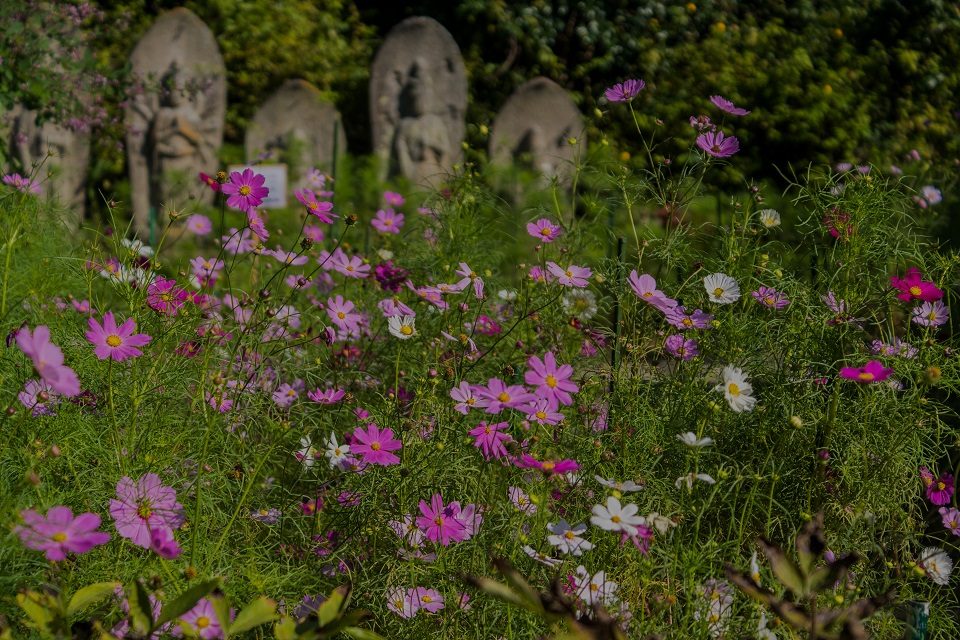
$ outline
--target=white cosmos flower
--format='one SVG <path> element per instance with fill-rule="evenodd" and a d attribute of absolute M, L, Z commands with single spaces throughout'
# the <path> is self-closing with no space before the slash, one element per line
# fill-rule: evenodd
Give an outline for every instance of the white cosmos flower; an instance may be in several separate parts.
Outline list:
<path fill-rule="evenodd" d="M 591 576 L 581 564 L 576 570 L 577 576 L 575 583 L 578 597 L 587 605 L 600 604 L 608 606 L 615 603 L 617 599 L 615 593 L 618 587 L 617 583 L 606 580 L 605 571 L 600 571 Z"/>
<path fill-rule="evenodd" d="M 937 584 L 944 586 L 948 584 L 953 568 L 953 562 L 946 552 L 937 547 L 927 547 L 921 553 L 917 563 L 925 571 L 927 576 Z"/>
<path fill-rule="evenodd" d="M 751 557 L 750 566 L 750 575 L 752 580 L 759 586 L 760 584 L 760 573 L 758 561 L 758 555 L 757 551 L 754 551 Z"/>
<path fill-rule="evenodd" d="M 311 440 L 309 436 L 306 436 L 301 439 L 300 443 L 304 448 L 298 451 L 298 457 L 307 468 L 312 468 L 314 464 L 315 458 L 318 452 L 316 448 L 312 446 Z"/>
<path fill-rule="evenodd" d="M 675 481 L 675 486 L 679 489 L 684 482 L 688 490 L 692 490 L 693 485 L 695 481 L 699 480 L 711 485 L 715 484 L 716 482 L 710 475 L 701 473 L 695 474 L 692 472 L 680 477 Z"/>
<path fill-rule="evenodd" d="M 774 228 L 780 226 L 781 222 L 781 217 L 780 213 L 773 209 L 765 209 L 758 212 L 760 222 L 767 228 Z"/>
<path fill-rule="evenodd" d="M 332 432 L 326 441 L 327 448 L 324 454 L 328 461 L 330 468 L 344 468 L 350 449 L 350 445 L 338 445 L 336 437 Z"/>
<path fill-rule="evenodd" d="M 535 560 L 549 567 L 554 568 L 562 564 L 562 560 L 550 557 L 538 552 L 528 545 L 525 545 L 522 549 L 526 554 Z"/>
<path fill-rule="evenodd" d="M 739 286 L 733 278 L 723 273 L 716 273 L 708 276 L 704 279 L 704 285 L 709 297 L 710 301 L 719 304 L 730 304 L 735 302 L 740 299 L 741 294 Z"/>
<path fill-rule="evenodd" d="M 548 523 L 547 528 L 553 535 L 549 535 L 547 538 L 548 543 L 557 547 L 560 552 L 565 554 L 568 553 L 578 556 L 582 555 L 583 551 L 587 551 L 592 549 L 594 545 L 579 536 L 588 529 L 586 524 L 579 524 L 573 527 L 568 524 L 566 520 L 561 520 L 556 524 Z"/>
<path fill-rule="evenodd" d="M 611 496 L 607 498 L 606 505 L 595 505 L 592 510 L 591 523 L 607 531 L 623 531 L 633 538 L 639 533 L 638 526 L 645 524 L 645 517 L 636 515 L 638 508 L 635 504 L 622 505 L 616 497 Z"/>
<path fill-rule="evenodd" d="M 415 328 L 415 316 L 398 315 L 388 317 L 388 327 L 391 334 L 400 339 L 406 340 L 412 337 L 416 333 Z"/>
<path fill-rule="evenodd" d="M 149 258 L 153 256 L 154 250 L 139 240 L 122 239 L 121 244 L 131 252 L 145 258 Z"/>
<path fill-rule="evenodd" d="M 602 485 L 621 492 L 633 492 L 642 490 L 643 486 L 639 485 L 631 480 L 621 482 L 611 479 L 605 479 L 597 475 L 595 476 L 595 480 Z"/>
<path fill-rule="evenodd" d="M 722 371 L 723 383 L 716 386 L 714 390 L 723 392 L 730 407 L 733 411 L 738 413 L 746 411 L 751 411 L 756 403 L 756 399 L 752 395 L 752 386 L 747 380 L 747 376 L 741 369 L 730 366 L 726 366 Z"/>
<path fill-rule="evenodd" d="M 565 313 L 584 321 L 588 320 L 596 314 L 598 308 L 595 295 L 587 289 L 574 289 L 562 298 L 561 302 Z"/>
<path fill-rule="evenodd" d="M 645 517 L 646 523 L 653 526 L 662 535 L 666 534 L 669 529 L 676 526 L 676 524 L 673 520 L 662 515 L 656 512 L 653 512 Z"/>
<path fill-rule="evenodd" d="M 689 432 L 684 432 L 686 433 L 676 435 L 678 440 L 679 440 L 689 447 L 704 447 L 712 444 L 714 440 L 708 437 L 698 439 L 695 433 Z"/>
<path fill-rule="evenodd" d="M 759 640 L 777 640 L 777 637 L 775 633 L 767 627 L 767 621 L 765 612 L 761 612 L 761 616 L 758 623 L 757 636 Z"/>

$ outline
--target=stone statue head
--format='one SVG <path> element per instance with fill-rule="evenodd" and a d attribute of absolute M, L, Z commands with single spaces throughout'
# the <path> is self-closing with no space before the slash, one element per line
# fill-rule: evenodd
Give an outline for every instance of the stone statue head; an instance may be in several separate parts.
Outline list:
<path fill-rule="evenodd" d="M 168 69 L 161 78 L 160 83 L 161 90 L 160 97 L 161 106 L 176 107 L 183 103 L 183 92 L 185 88 L 185 82 L 177 61 L 174 60 Z"/>
<path fill-rule="evenodd" d="M 399 93 L 399 113 L 401 118 L 416 118 L 428 113 L 433 101 L 433 92 L 432 81 L 429 74 L 429 68 L 425 60 L 421 57 L 416 57 L 412 63 L 407 75 L 407 80 Z"/>

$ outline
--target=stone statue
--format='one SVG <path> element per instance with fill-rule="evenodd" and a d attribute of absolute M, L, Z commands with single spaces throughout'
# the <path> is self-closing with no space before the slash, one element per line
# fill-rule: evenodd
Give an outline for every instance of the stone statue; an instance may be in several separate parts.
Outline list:
<path fill-rule="evenodd" d="M 575 147 L 569 143 L 571 138 L 577 138 L 577 148 L 586 149 L 583 118 L 567 92 L 546 77 L 538 77 L 527 82 L 511 95 L 498 114 L 492 128 L 489 143 L 489 155 L 491 164 L 502 167 L 513 165 L 520 166 L 550 178 L 555 176 L 563 178 L 570 173 L 575 157 Z"/>
<path fill-rule="evenodd" d="M 86 186 L 90 147 L 89 133 L 77 131 L 49 122 L 36 125 L 36 112 L 16 107 L 13 117 L 13 123 L 10 134 L 12 156 L 18 160 L 26 177 L 34 173 L 34 163 L 39 169 L 36 178 L 46 194 L 58 198 L 61 205 L 68 208 L 73 213 L 67 221 L 74 229 L 78 229 L 85 216 L 86 206 Z M 44 182 L 48 174 L 52 178 Z"/>
<path fill-rule="evenodd" d="M 198 172 L 215 173 L 218 169 L 217 152 L 222 141 L 226 103 L 226 80 L 224 64 L 213 35 L 196 15 L 180 7 L 160 17 L 139 42 L 130 57 L 134 73 L 148 82 L 160 80 L 157 91 L 145 91 L 128 103 L 126 116 L 128 125 L 127 146 L 135 230 L 146 240 L 151 232 L 157 233 L 168 222 L 163 215 L 164 206 L 183 208 L 189 199 L 210 204 L 214 193 L 198 180 Z"/>
<path fill-rule="evenodd" d="M 291 184 L 300 187 L 308 168 L 313 167 L 328 172 L 332 170 L 335 130 L 337 151 L 341 156 L 346 150 L 346 138 L 340 119 L 340 115 L 333 106 L 322 98 L 319 89 L 304 80 L 297 79 L 286 81 L 256 112 L 245 135 L 245 154 L 248 162 L 256 162 L 260 154 L 270 154 L 269 160 L 283 162 L 289 165 Z"/>
<path fill-rule="evenodd" d="M 371 74 L 370 95 L 374 150 L 381 162 L 381 178 L 388 178 L 401 175 L 417 185 L 440 181 L 450 171 L 460 155 L 465 132 L 466 86 L 465 68 L 460 51 L 449 32 L 431 18 L 415 17 L 403 21 L 391 30 L 375 57 Z"/>

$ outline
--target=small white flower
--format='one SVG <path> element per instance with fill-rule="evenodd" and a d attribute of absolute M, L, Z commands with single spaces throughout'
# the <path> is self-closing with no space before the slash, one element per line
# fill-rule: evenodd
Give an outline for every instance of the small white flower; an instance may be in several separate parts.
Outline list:
<path fill-rule="evenodd" d="M 695 433 L 689 432 L 685 432 L 685 433 L 677 435 L 677 439 L 687 446 L 692 448 L 708 446 L 715 441 L 711 438 L 707 437 L 698 439 Z"/>
<path fill-rule="evenodd" d="M 388 317 L 388 327 L 391 334 L 400 339 L 406 340 L 414 336 L 416 332 L 415 329 L 415 316 L 402 316 L 397 315 Z"/>
<path fill-rule="evenodd" d="M 621 482 L 611 479 L 605 479 L 597 475 L 595 476 L 595 480 L 602 485 L 621 492 L 633 492 L 642 490 L 643 486 L 639 485 L 631 480 Z"/>
<path fill-rule="evenodd" d="M 695 474 L 692 472 L 678 478 L 675 482 L 675 486 L 679 489 L 684 482 L 688 490 L 692 490 L 693 485 L 695 481 L 699 480 L 711 485 L 715 484 L 716 482 L 710 475 L 701 473 Z"/>
<path fill-rule="evenodd" d="M 595 505 L 592 510 L 591 523 L 607 531 L 623 531 L 633 538 L 639 533 L 638 526 L 645 524 L 645 517 L 636 515 L 638 508 L 635 504 L 622 505 L 616 497 L 611 496 L 607 498 L 606 505 Z"/>
<path fill-rule="evenodd" d="M 765 209 L 758 212 L 760 222 L 767 228 L 774 228 L 780 226 L 781 222 L 781 217 L 780 213 L 773 209 Z"/>
<path fill-rule="evenodd" d="M 662 535 L 666 534 L 669 529 L 676 526 L 676 524 L 673 520 L 662 515 L 656 512 L 651 512 L 645 519 L 647 524 L 652 525 Z"/>
<path fill-rule="evenodd" d="M 350 450 L 350 445 L 338 445 L 336 437 L 332 432 L 326 441 L 327 448 L 324 455 L 327 459 L 331 469 L 336 468 L 344 469 Z"/>
<path fill-rule="evenodd" d="M 536 551 L 531 546 L 527 545 L 521 548 L 526 554 L 535 560 L 549 567 L 554 568 L 562 564 L 562 560 L 553 558 Z"/>
<path fill-rule="evenodd" d="M 761 616 L 758 624 L 757 633 L 758 640 L 777 640 L 777 636 L 774 632 L 767 628 L 767 621 L 765 612 L 761 612 Z"/>
<path fill-rule="evenodd" d="M 516 299 L 517 295 L 515 291 L 505 289 L 501 289 L 498 293 L 499 298 L 505 301 L 512 301 Z"/>
<path fill-rule="evenodd" d="M 563 308 L 565 313 L 584 321 L 591 319 L 596 313 L 598 308 L 595 295 L 587 289 L 573 289 L 566 295 L 561 300 Z"/>
<path fill-rule="evenodd" d="M 760 584 L 760 573 L 758 561 L 758 556 L 757 551 L 754 551 L 751 557 L 750 566 L 750 575 L 752 580 L 759 586 Z"/>
<path fill-rule="evenodd" d="M 730 366 L 726 366 L 722 371 L 723 383 L 716 386 L 714 391 L 723 391 L 728 404 L 733 411 L 738 413 L 752 410 L 757 400 L 752 395 L 752 386 L 747 380 L 747 376 L 741 369 Z"/>
<path fill-rule="evenodd" d="M 615 593 L 618 587 L 617 583 L 606 580 L 605 571 L 600 571 L 591 576 L 581 564 L 576 570 L 577 576 L 575 582 L 578 598 L 588 605 L 599 604 L 607 606 L 614 604 L 617 600 Z"/>
<path fill-rule="evenodd" d="M 937 584 L 944 586 L 948 584 L 953 568 L 953 562 L 946 552 L 937 547 L 927 547 L 921 553 L 918 559 L 917 564 L 925 571 L 927 576 Z"/>
<path fill-rule="evenodd" d="M 736 302 L 741 296 L 740 288 L 736 281 L 731 277 L 722 273 L 716 273 L 708 276 L 704 279 L 704 285 L 709 297 L 710 301 L 719 304 L 730 304 Z"/>
<path fill-rule="evenodd" d="M 311 440 L 309 436 L 306 436 L 301 439 L 300 443 L 304 448 L 298 451 L 297 456 L 307 468 L 312 468 L 318 452 L 316 448 L 312 446 Z"/>
<path fill-rule="evenodd" d="M 588 551 L 592 549 L 594 545 L 579 536 L 588 529 L 586 524 L 579 524 L 573 527 L 568 524 L 566 520 L 561 520 L 556 524 L 548 523 L 547 528 L 553 535 L 549 535 L 547 538 L 548 543 L 558 548 L 558 551 L 565 554 L 568 553 L 578 556 L 582 555 L 583 551 Z"/>
<path fill-rule="evenodd" d="M 145 258 L 149 258 L 153 256 L 154 250 L 139 240 L 122 239 L 121 244 L 131 252 Z"/>
<path fill-rule="evenodd" d="M 379 249 L 377 252 L 379 257 L 383 260 L 386 261 L 392 260 L 394 256 L 393 252 L 385 249 Z"/>

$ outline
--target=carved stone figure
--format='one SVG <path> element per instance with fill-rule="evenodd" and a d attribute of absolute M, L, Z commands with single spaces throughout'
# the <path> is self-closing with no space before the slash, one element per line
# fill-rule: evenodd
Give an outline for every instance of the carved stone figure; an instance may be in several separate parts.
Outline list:
<path fill-rule="evenodd" d="M 380 159 L 383 179 L 401 175 L 417 185 L 440 181 L 452 168 L 460 154 L 465 133 L 466 87 L 465 67 L 458 47 L 449 32 L 432 18 L 414 17 L 403 21 L 391 30 L 375 57 L 371 75 L 370 93 L 374 151 Z"/>
<path fill-rule="evenodd" d="M 29 176 L 33 171 L 34 162 L 40 167 L 35 179 L 41 183 L 45 194 L 59 199 L 60 203 L 74 213 L 67 222 L 74 228 L 78 228 L 85 216 L 86 202 L 85 195 L 90 148 L 89 133 L 76 131 L 48 122 L 41 125 L 36 124 L 36 112 L 17 107 L 13 114 L 10 135 L 10 146 L 12 154 L 19 162 L 25 175 Z M 51 180 L 45 180 L 49 174 Z"/>
<path fill-rule="evenodd" d="M 585 148 L 584 124 L 580 112 L 566 91 L 548 78 L 538 77 L 527 82 L 513 93 L 498 113 L 492 128 L 489 143 L 489 156 L 492 164 L 500 166 L 518 165 L 548 177 L 556 176 L 563 177 L 570 172 L 575 156 L 575 148 L 569 142 L 570 138 L 578 138 L 578 148 Z"/>
<path fill-rule="evenodd" d="M 188 199 L 210 203 L 213 193 L 198 181 L 198 173 L 202 171 L 212 174 L 217 170 L 217 152 L 222 141 L 226 103 L 226 83 L 225 68 L 214 36 L 198 17 L 186 9 L 178 8 L 160 17 L 139 42 L 131 55 L 132 70 L 148 84 L 160 81 L 157 91 L 147 90 L 129 102 L 127 109 L 127 145 L 135 229 L 143 237 L 167 224 L 161 213 L 164 206 L 184 207 Z M 155 221 L 151 223 L 151 210 Z"/>
<path fill-rule="evenodd" d="M 261 153 L 269 153 L 271 161 L 286 162 L 291 170 L 290 181 L 293 186 L 300 187 L 308 168 L 314 167 L 326 172 L 332 169 L 335 129 L 337 140 L 337 154 L 343 154 L 346 150 L 346 139 L 339 114 L 332 104 L 322 99 L 320 91 L 306 80 L 297 79 L 287 81 L 258 109 L 245 135 L 245 154 L 248 162 L 255 162 Z"/>

